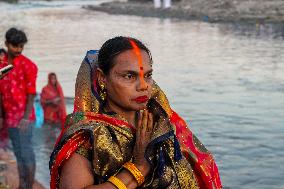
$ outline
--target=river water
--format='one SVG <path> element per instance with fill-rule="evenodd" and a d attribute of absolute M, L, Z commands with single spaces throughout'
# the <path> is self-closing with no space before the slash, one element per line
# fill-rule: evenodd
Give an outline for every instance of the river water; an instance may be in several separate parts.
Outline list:
<path fill-rule="evenodd" d="M 19 27 L 27 32 L 29 40 L 24 53 L 38 64 L 39 70 L 37 85 L 38 93 L 47 81 L 47 74 L 52 71 L 56 72 L 61 83 L 66 96 L 74 97 L 74 83 L 78 68 L 87 50 L 100 48 L 103 42 L 111 37 L 122 35 L 137 37 L 147 44 L 152 52 L 154 63 L 154 78 L 165 91 L 173 107 L 190 125 L 192 130 L 215 156 L 219 169 L 224 188 L 237 189 L 267 188 L 274 189 L 284 188 L 284 72 L 284 25 L 278 25 L 214 24 L 201 22 L 139 17 L 133 16 L 113 15 L 81 9 L 81 5 L 90 4 L 97 4 L 101 1 L 76 1 L 32 2 L 26 1 L 16 5 L 9 5 L 0 3 L 0 32 L 1 38 L 0 45 L 4 47 L 4 35 L 6 30 L 13 26 Z M 48 170 L 48 161 L 53 142 L 46 138 L 46 129 L 36 129 L 35 142 L 35 147 L 37 154 L 37 179 L 48 188 L 49 177 Z M 72 104 L 68 104 L 68 111 L 72 112 Z"/>

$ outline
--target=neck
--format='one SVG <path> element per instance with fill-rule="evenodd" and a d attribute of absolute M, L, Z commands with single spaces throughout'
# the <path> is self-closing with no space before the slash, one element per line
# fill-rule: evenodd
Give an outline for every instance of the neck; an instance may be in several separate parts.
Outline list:
<path fill-rule="evenodd" d="M 131 110 L 127 110 L 123 109 L 117 105 L 112 102 L 108 100 L 106 103 L 105 109 L 106 107 L 107 111 L 112 111 L 116 113 L 126 119 L 129 123 L 135 127 L 137 123 L 136 118 L 136 111 Z"/>
<path fill-rule="evenodd" d="M 53 88 L 57 88 L 57 85 L 52 83 L 49 83 L 49 86 L 50 84 Z"/>
<path fill-rule="evenodd" d="M 15 58 L 15 56 L 14 56 L 10 53 L 8 53 L 8 64 L 12 64 Z"/>

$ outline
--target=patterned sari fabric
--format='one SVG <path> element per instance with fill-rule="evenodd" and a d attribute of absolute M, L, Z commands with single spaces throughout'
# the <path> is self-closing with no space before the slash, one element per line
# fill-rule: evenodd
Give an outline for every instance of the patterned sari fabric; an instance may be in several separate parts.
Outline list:
<path fill-rule="evenodd" d="M 135 141 L 135 128 L 131 125 L 122 117 L 116 114 L 112 114 L 102 111 L 95 83 L 91 82 L 96 80 L 92 70 L 96 68 L 96 51 L 90 51 L 87 55 L 80 68 L 76 83 L 76 91 L 74 113 L 68 116 L 63 130 L 56 144 L 50 160 L 51 181 L 50 185 L 52 189 L 58 188 L 60 177 L 60 170 L 63 163 L 74 153 L 85 154 L 81 151 L 87 150 L 88 156 L 93 168 L 95 184 L 106 182 L 109 177 L 119 172 L 123 164 L 132 159 L 132 153 Z M 152 96 L 148 104 L 148 109 L 154 114 L 154 131 L 144 156 L 151 165 L 152 170 L 144 183 L 140 188 L 198 189 L 217 189 L 222 188 L 217 167 L 211 154 L 191 132 L 184 121 L 170 108 L 167 98 L 158 86 L 154 83 Z"/>

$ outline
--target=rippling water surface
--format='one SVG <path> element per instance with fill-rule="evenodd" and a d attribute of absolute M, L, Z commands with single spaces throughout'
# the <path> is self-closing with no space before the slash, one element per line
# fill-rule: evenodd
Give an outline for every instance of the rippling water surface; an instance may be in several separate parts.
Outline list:
<path fill-rule="evenodd" d="M 98 49 L 106 39 L 119 35 L 127 35 L 139 38 L 147 44 L 152 52 L 154 61 L 154 77 L 167 94 L 173 108 L 183 116 L 190 124 L 193 131 L 214 154 L 219 167 L 223 185 L 227 188 L 238 189 L 267 188 L 274 189 L 284 188 L 284 93 L 284 25 L 278 25 L 213 24 L 193 21 L 183 21 L 153 18 L 144 18 L 133 16 L 121 16 L 89 11 L 79 8 L 85 4 L 96 4 L 100 1 L 56 1 L 54 2 L 24 2 L 17 5 L 7 5 L 0 2 L 0 34 L 3 39 L 0 43 L 3 47 L 4 33 L 10 27 L 15 26 L 24 29 L 28 34 L 29 41 L 24 52 L 29 57 L 36 62 L 39 68 L 38 85 L 38 92 L 45 85 L 48 72 L 55 71 L 58 75 L 66 96 L 74 97 L 74 82 L 80 63 L 88 49 Z M 35 141 L 37 156 L 37 177 L 48 189 L 48 161 L 54 139 L 47 137 L 47 133 L 53 133 L 45 128 L 36 130 Z M 68 104 L 68 110 L 72 112 L 72 105 Z"/>

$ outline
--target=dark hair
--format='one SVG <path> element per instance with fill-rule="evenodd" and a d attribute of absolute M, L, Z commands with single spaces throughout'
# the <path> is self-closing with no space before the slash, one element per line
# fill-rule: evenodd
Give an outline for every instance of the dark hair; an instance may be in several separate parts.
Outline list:
<path fill-rule="evenodd" d="M 6 50 L 2 48 L 0 48 L 0 54 L 6 54 Z"/>
<path fill-rule="evenodd" d="M 47 75 L 51 76 L 55 76 L 57 75 L 53 72 L 51 72 Z"/>
<path fill-rule="evenodd" d="M 135 42 L 138 48 L 147 52 L 152 63 L 152 57 L 150 51 L 142 42 L 137 39 L 128 37 L 119 36 L 108 40 L 103 44 L 99 51 L 98 58 L 98 65 L 101 70 L 107 75 L 110 71 L 113 66 L 114 66 L 114 62 L 113 59 L 119 54 L 127 50 L 133 49 L 133 47 L 130 41 L 131 41 Z"/>
<path fill-rule="evenodd" d="M 6 36 L 6 42 L 7 42 L 15 46 L 20 45 L 18 44 L 25 43 L 23 44 L 27 43 L 28 40 L 27 39 L 26 34 L 22 31 L 15 28 L 10 28 L 6 33 L 5 38 Z"/>
<path fill-rule="evenodd" d="M 57 77 L 55 73 L 54 72 L 50 72 L 48 75 L 48 79 L 50 79 L 53 75 L 57 80 Z"/>

